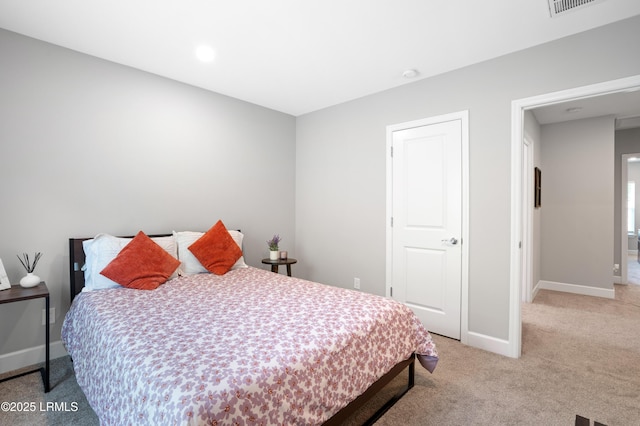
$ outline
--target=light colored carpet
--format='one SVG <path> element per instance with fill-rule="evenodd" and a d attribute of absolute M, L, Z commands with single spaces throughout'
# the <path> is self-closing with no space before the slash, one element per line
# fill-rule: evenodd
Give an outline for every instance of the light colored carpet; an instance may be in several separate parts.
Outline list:
<path fill-rule="evenodd" d="M 433 376 L 419 369 L 415 388 L 394 406 L 377 424 L 384 425 L 574 425 L 576 414 L 609 425 L 631 426 L 640 425 L 640 286 L 616 286 L 616 299 L 612 300 L 543 290 L 538 293 L 534 303 L 523 305 L 523 354 L 518 360 L 503 357 L 462 345 L 458 342 L 435 336 L 441 360 Z"/>
<path fill-rule="evenodd" d="M 640 286 L 616 286 L 616 299 L 612 300 L 541 290 L 533 303 L 523 305 L 523 353 L 521 359 L 512 359 L 463 345 L 456 341 L 439 336 L 434 336 L 442 359 L 433 375 L 416 365 L 416 385 L 378 421 L 379 425 L 574 425 L 576 414 L 612 426 L 640 426 Z M 0 401 L 55 402 L 77 403 L 78 411 L 60 412 L 0 413 L 0 423 L 16 425 L 99 425 L 98 420 L 76 384 L 69 357 L 52 360 L 52 392 L 43 394 L 40 376 L 36 373 L 0 384 Z M 348 423 L 357 424 L 376 409 L 368 405 Z M 391 393 L 403 383 L 404 376 L 388 385 L 387 392 Z"/>
<path fill-rule="evenodd" d="M 0 403 L 11 402 L 22 405 L 21 410 L 7 412 L 3 409 L 0 413 L 0 425 L 22 425 L 37 426 L 41 425 L 58 426 L 84 426 L 99 425 L 99 421 L 76 382 L 71 362 L 69 356 L 51 360 L 50 384 L 52 388 L 49 393 L 44 393 L 41 374 L 37 372 L 0 383 Z M 1 375 L 0 379 L 35 368 L 30 367 Z"/>
<path fill-rule="evenodd" d="M 640 264 L 638 261 L 638 255 L 633 255 L 628 257 L 627 266 L 627 279 L 629 284 L 640 285 Z"/>

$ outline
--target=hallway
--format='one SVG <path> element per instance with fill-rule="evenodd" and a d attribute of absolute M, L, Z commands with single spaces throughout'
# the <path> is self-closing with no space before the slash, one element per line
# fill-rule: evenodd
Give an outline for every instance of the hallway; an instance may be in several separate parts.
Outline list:
<path fill-rule="evenodd" d="M 628 256 L 627 271 L 627 278 L 628 284 L 640 285 L 640 263 L 638 262 L 638 258 L 636 254 Z"/>

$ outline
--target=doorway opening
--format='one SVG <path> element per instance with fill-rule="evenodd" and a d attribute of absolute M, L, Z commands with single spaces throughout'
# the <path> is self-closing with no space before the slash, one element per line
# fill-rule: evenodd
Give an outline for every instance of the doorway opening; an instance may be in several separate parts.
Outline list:
<path fill-rule="evenodd" d="M 521 354 L 522 328 L 521 313 L 523 265 L 531 265 L 531 238 L 526 242 L 528 246 L 526 250 L 522 249 L 523 239 L 523 233 L 530 225 L 529 215 L 525 214 L 523 206 L 523 182 L 525 178 L 523 174 L 524 130 L 524 114 L 526 110 L 563 103 L 570 101 L 590 98 L 624 92 L 634 92 L 640 90 L 640 75 L 606 82 L 512 101 L 511 186 L 511 248 L 510 271 L 510 295 L 509 334 L 508 355 L 515 358 L 519 358 Z M 523 259 L 526 254 L 527 258 Z"/>
<path fill-rule="evenodd" d="M 620 204 L 621 222 L 620 275 L 620 283 L 625 284 L 640 285 L 640 256 L 639 252 L 640 240 L 640 152 L 635 153 L 623 154 L 621 160 L 621 178 L 620 185 L 621 191 Z"/>

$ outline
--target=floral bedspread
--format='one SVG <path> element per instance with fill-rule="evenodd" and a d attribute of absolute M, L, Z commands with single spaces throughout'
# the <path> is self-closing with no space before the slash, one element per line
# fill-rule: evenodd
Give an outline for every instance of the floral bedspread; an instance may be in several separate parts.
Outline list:
<path fill-rule="evenodd" d="M 297 279 L 251 267 L 228 272 L 225 276 L 205 274 L 176 278 L 151 291 L 120 288 L 81 293 L 75 299 L 63 323 L 62 339 L 73 360 L 77 381 L 103 425 L 217 425 L 228 424 L 251 425 L 320 425 L 360 394 L 393 366 L 415 352 L 435 366 L 437 354 L 430 335 L 408 307 L 386 298 Z"/>

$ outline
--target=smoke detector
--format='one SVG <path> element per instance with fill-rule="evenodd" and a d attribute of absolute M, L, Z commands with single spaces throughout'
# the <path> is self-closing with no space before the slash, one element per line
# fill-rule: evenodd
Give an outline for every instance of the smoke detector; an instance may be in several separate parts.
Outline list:
<path fill-rule="evenodd" d="M 606 0 L 547 0 L 551 18 L 556 17 L 561 15 L 567 12 L 588 6 L 605 1 Z"/>
<path fill-rule="evenodd" d="M 416 69 L 408 69 L 403 72 L 403 77 L 407 79 L 411 79 L 417 77 L 419 73 Z"/>

